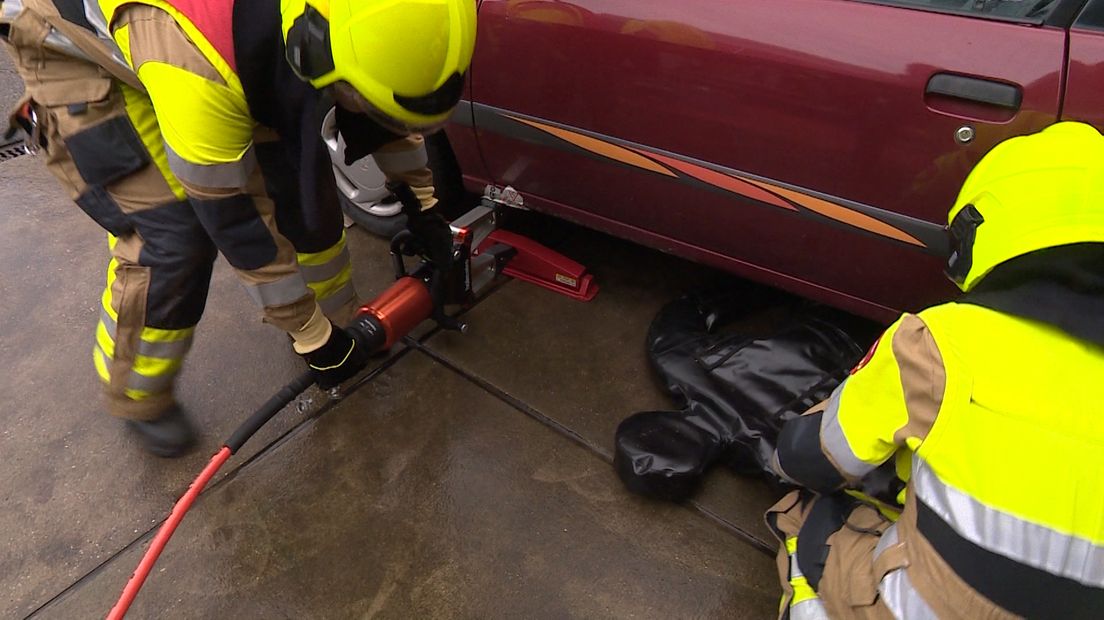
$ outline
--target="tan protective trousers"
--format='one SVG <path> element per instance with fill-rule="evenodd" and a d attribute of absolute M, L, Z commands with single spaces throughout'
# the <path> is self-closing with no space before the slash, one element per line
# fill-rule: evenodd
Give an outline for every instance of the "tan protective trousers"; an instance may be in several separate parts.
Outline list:
<path fill-rule="evenodd" d="M 786 495 L 766 512 L 767 525 L 781 542 L 777 558 L 777 567 L 783 591 L 778 618 L 785 620 L 813 620 L 840 619 L 891 620 L 893 616 L 879 598 L 878 589 L 881 576 L 890 569 L 900 567 L 879 566 L 896 559 L 893 553 L 875 562 L 875 548 L 890 522 L 869 505 L 859 504 L 851 511 L 842 527 L 827 538 L 827 549 L 822 545 L 807 545 L 802 549 L 800 533 L 817 498 L 811 492 L 795 490 Z M 802 553 L 826 556 L 822 574 L 814 590 L 798 565 L 798 556 Z"/>
<path fill-rule="evenodd" d="M 154 419 L 174 405 L 173 386 L 205 306 L 210 276 L 217 249 L 197 219 L 180 184 L 170 172 L 153 108 L 147 96 L 92 62 L 55 51 L 43 43 L 51 30 L 46 20 L 53 8 L 49 3 L 27 0 L 27 6 L 11 24 L 8 49 L 27 88 L 19 107 L 34 111 L 45 146 L 46 165 L 78 205 L 108 232 L 111 255 L 93 352 L 95 368 L 104 384 L 108 413 L 131 419 Z M 292 269 L 300 269 L 327 316 L 339 325 L 349 320 L 357 302 L 350 280 L 349 257 L 342 231 L 334 232 L 339 241 L 325 251 L 280 257 L 279 264 L 239 274 L 247 285 L 264 284 L 268 270 L 286 272 L 285 261 L 292 260 Z M 309 321 L 316 307 L 312 299 L 309 304 L 264 308 L 267 320 L 289 331 Z M 263 197 L 264 179 L 259 168 L 249 183 Z M 271 200 L 258 201 L 258 210 L 268 209 L 266 220 L 273 223 Z"/>

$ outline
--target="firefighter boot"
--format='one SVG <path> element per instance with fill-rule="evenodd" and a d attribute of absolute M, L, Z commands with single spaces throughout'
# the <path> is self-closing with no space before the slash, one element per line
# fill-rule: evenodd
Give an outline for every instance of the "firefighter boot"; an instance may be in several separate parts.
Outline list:
<path fill-rule="evenodd" d="M 152 420 L 126 420 L 126 426 L 139 436 L 146 451 L 159 457 L 172 458 L 184 455 L 195 445 L 197 438 L 197 432 L 185 413 L 181 410 L 179 406 L 175 404 L 159 417 Z"/>

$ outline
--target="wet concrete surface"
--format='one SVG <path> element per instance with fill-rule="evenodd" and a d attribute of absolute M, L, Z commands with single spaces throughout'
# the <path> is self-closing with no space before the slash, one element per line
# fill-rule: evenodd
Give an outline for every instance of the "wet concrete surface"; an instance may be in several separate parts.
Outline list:
<path fill-rule="evenodd" d="M 546 416 L 611 462 L 616 426 L 625 418 L 638 411 L 672 409 L 671 401 L 656 384 L 646 356 L 645 336 L 652 319 L 664 304 L 693 288 L 723 286 L 729 277 L 659 252 L 577 228 L 553 245 L 565 254 L 589 267 L 601 289 L 596 299 L 585 303 L 518 281 L 509 283 L 468 314 L 471 331 L 466 336 L 444 331 L 427 340 L 427 348 L 532 408 L 535 415 Z M 764 483 L 717 471 L 708 476 L 698 503 L 747 536 L 765 545 L 774 544 L 762 521 L 763 510 L 776 499 Z"/>
<path fill-rule="evenodd" d="M 0 164 L 0 260 L 10 267 L 0 283 L 0 368 L 0 420 L 0 452 L 4 466 L 0 476 L 0 617 L 28 614 L 160 521 L 170 505 L 229 433 L 270 395 L 304 370 L 301 360 L 290 351 L 285 335 L 261 323 L 259 315 L 224 261 L 217 263 L 206 313 L 178 385 L 178 398 L 201 427 L 203 438 L 196 451 L 181 459 L 163 460 L 142 453 L 120 423 L 103 413 L 90 353 L 108 256 L 105 234 L 70 202 L 39 159 L 24 156 Z M 391 280 L 382 243 L 358 243 L 361 232 L 350 231 L 357 289 L 366 296 L 385 287 Z M 239 464 L 307 416 L 292 410 L 275 419 L 234 460 Z M 303 403 L 310 412 L 325 398 L 312 390 L 313 403 Z"/>
<path fill-rule="evenodd" d="M 13 110 L 24 90 L 23 85 L 8 55 L 4 50 L 0 49 L 0 127 L 7 128 L 7 117 L 10 111 Z"/>
<path fill-rule="evenodd" d="M 183 526 L 134 609 L 136 617 L 372 617 L 389 618 L 502 617 L 581 618 L 768 617 L 773 611 L 776 587 L 770 562 L 734 537 L 678 507 L 642 502 L 627 496 L 605 461 L 561 437 L 419 352 L 411 352 L 387 372 L 232 479 L 212 490 Z M 134 548 L 41 615 L 45 618 L 88 617 L 107 609 L 139 554 Z"/>
<path fill-rule="evenodd" d="M 699 267 L 567 226 L 560 249 L 591 266 L 604 289 L 593 303 L 574 302 L 518 282 L 507 283 L 470 312 L 471 334 L 431 334 L 419 348 L 399 347 L 379 363 L 392 366 L 332 407 L 317 393 L 277 418 L 234 458 L 188 516 L 138 600 L 133 617 L 770 617 L 777 601 L 773 562 L 748 542 L 765 537 L 758 518 L 772 497 L 759 484 L 714 471 L 695 508 L 646 501 L 624 492 L 606 461 L 617 421 L 639 409 L 670 406 L 651 381 L 643 350 L 644 332 L 658 307 L 691 284 L 717 277 Z M 0 164 L 0 258 L 7 267 L 0 281 L 0 458 L 0 617 L 103 617 L 159 522 L 225 436 L 274 391 L 303 370 L 282 334 L 264 325 L 224 261 L 217 265 L 206 315 L 179 384 L 178 397 L 204 430 L 201 446 L 188 457 L 168 461 L 145 455 L 118 422 L 102 413 L 90 351 L 108 254 L 103 233 L 69 201 L 38 159 L 22 157 Z M 383 243 L 354 229 L 349 232 L 358 289 L 367 298 L 391 281 Z M 0 54 L 0 101 L 14 100 L 20 86 Z"/>

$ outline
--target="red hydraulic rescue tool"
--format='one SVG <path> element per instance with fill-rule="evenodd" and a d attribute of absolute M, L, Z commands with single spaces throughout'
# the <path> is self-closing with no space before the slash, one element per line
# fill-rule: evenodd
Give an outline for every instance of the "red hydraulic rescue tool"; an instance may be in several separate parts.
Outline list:
<path fill-rule="evenodd" d="M 445 305 L 467 305 L 476 299 L 502 273 L 584 301 L 593 299 L 598 287 L 583 266 L 525 237 L 497 229 L 500 215 L 493 202 L 486 202 L 452 222 L 454 263 L 445 273 L 425 258 L 408 273 L 402 257 L 418 255 L 413 237 L 405 231 L 392 239 L 391 252 L 397 281 L 372 301 L 362 306 L 352 324 L 346 328 L 365 351 L 385 351 L 425 320 L 434 319 L 442 328 L 466 331 L 466 324 L 444 313 Z M 309 371 L 285 386 L 235 430 L 175 505 L 156 535 L 108 616 L 109 620 L 123 618 L 166 544 L 197 497 L 225 462 L 235 453 L 265 424 L 314 382 Z"/>

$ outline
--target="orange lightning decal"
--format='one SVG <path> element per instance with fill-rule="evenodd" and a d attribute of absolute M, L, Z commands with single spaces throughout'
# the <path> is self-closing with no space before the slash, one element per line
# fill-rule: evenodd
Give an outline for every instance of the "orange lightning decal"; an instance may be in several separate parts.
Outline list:
<path fill-rule="evenodd" d="M 656 162 L 629 149 L 622 147 L 594 138 L 557 127 L 521 118 L 509 116 L 514 120 L 541 130 L 548 133 L 588 151 L 629 165 L 672 177 L 677 177 L 677 175 Z"/>
<path fill-rule="evenodd" d="M 635 146 L 628 148 L 591 136 L 557 126 L 503 113 L 510 119 L 537 129 L 591 153 L 641 169 L 675 178 L 690 178 L 723 190 L 749 198 L 761 203 L 791 211 L 799 211 L 803 208 L 826 218 L 888 238 L 919 247 L 927 247 L 923 241 L 899 228 L 852 208 L 771 183 L 732 173 L 721 172 L 704 166 Z"/>
<path fill-rule="evenodd" d="M 649 156 L 694 178 L 709 184 L 734 193 L 740 194 L 771 205 L 790 210 L 796 211 L 798 209 L 778 196 L 745 180 L 731 176 L 700 166 L 655 153 L 647 152 Z"/>
<path fill-rule="evenodd" d="M 870 216 L 834 203 L 760 181 L 749 180 L 749 181 L 779 194 L 812 211 L 834 220 L 884 236 L 921 247 L 926 245 L 911 235 L 899 229 Z"/>

